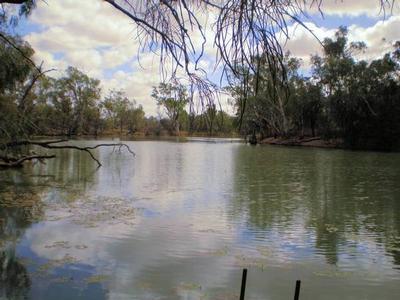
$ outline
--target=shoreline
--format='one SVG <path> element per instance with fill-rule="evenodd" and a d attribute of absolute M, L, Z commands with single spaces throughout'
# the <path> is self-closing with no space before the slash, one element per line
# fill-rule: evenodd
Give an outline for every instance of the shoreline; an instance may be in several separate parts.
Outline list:
<path fill-rule="evenodd" d="M 57 139 L 57 138 L 70 140 L 89 139 L 106 139 L 135 140 L 175 140 L 177 139 L 184 140 L 187 138 L 217 138 L 226 139 L 228 138 L 233 139 L 237 139 L 239 138 L 244 140 L 244 138 L 237 134 L 217 134 L 211 135 L 199 133 L 190 135 L 185 133 L 178 135 L 152 135 L 132 134 L 134 135 L 124 134 L 121 135 L 117 134 L 102 134 L 94 135 L 92 134 L 64 136 L 66 135 L 38 135 L 32 136 L 32 139 Z"/>
<path fill-rule="evenodd" d="M 311 137 L 299 138 L 301 137 L 286 138 L 276 137 L 278 138 L 270 137 L 264 139 L 259 142 L 260 145 L 266 145 L 264 144 L 271 145 L 292 146 L 309 147 L 318 148 L 341 149 L 345 149 L 343 144 L 343 140 L 339 139 L 335 139 L 325 140 L 320 137 Z"/>

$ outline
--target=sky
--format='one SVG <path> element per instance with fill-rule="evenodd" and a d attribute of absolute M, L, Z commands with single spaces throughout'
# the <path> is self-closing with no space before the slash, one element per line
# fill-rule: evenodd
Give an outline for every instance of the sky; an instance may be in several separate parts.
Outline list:
<path fill-rule="evenodd" d="M 111 89 L 123 89 L 131 99 L 142 105 L 147 115 L 157 115 L 157 106 L 154 100 L 150 97 L 152 88 L 160 82 L 159 56 L 146 52 L 140 54 L 140 60 L 136 59 L 140 45 L 135 37 L 135 26 L 131 20 L 123 15 L 110 5 L 102 0 L 47 0 L 40 1 L 30 17 L 22 22 L 16 30 L 30 43 L 35 50 L 34 60 L 39 64 L 43 61 L 45 69 L 56 69 L 52 76 L 61 76 L 63 71 L 69 66 L 73 66 L 92 76 L 101 80 L 104 96 Z M 376 58 L 391 50 L 393 42 L 400 39 L 400 1 L 395 2 L 394 7 L 385 14 L 379 9 L 379 0 L 324 0 L 322 6 L 323 16 L 314 9 L 310 10 L 308 18 L 304 19 L 308 28 L 321 40 L 327 37 L 332 37 L 339 26 L 344 25 L 349 28 L 349 41 L 364 41 L 368 48 L 361 58 L 370 59 Z M 308 71 L 310 54 L 321 54 L 322 50 L 317 40 L 301 26 L 290 26 L 290 38 L 285 45 L 285 49 L 290 51 L 292 55 L 301 58 L 303 62 L 302 69 L 304 73 Z M 205 56 L 200 63 L 212 79 L 218 78 L 218 69 L 214 72 L 216 50 L 212 42 L 213 36 L 212 29 L 206 32 L 208 41 L 206 45 Z M 221 98 L 223 108 L 228 109 L 227 96 Z M 204 20 L 211 17 L 203 15 Z"/>

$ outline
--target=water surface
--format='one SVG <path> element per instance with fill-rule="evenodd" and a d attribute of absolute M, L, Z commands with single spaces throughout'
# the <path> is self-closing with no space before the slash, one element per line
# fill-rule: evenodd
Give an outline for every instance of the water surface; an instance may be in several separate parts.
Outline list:
<path fill-rule="evenodd" d="M 15 170 L 0 171 L 0 299 L 238 299 L 242 267 L 249 269 L 246 299 L 292 299 L 296 279 L 302 279 L 301 299 L 399 299 L 400 289 L 400 154 L 317 149 L 288 148 L 275 146 L 253 147 L 230 140 L 194 140 L 184 143 L 153 141 L 127 142 L 138 155 L 134 159 L 129 153 L 108 149 L 95 150 L 95 154 L 104 164 L 100 169 L 85 153 L 58 150 L 56 159 Z M 82 145 L 93 145 L 102 141 L 78 141 Z"/>

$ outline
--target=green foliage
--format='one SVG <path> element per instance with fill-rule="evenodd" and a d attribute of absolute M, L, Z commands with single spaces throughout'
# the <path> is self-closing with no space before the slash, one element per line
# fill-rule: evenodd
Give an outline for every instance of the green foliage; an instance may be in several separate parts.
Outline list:
<path fill-rule="evenodd" d="M 0 39 L 0 94 L 10 90 L 15 89 L 17 84 L 23 82 L 31 71 L 32 67 L 28 62 L 21 57 L 21 53 L 18 51 L 11 45 L 3 39 Z M 27 57 L 31 57 L 35 51 L 30 47 L 30 45 L 17 36 L 10 36 L 3 33 L 4 36 L 16 46 L 20 49 L 20 51 Z"/>
<path fill-rule="evenodd" d="M 238 85 L 229 88 L 234 98 L 234 103 L 237 109 L 237 113 L 243 134 L 247 134 L 256 130 L 261 132 L 262 135 L 280 135 L 285 136 L 289 134 L 292 125 L 289 117 L 289 113 L 291 106 L 291 101 L 290 92 L 295 86 L 298 76 L 298 69 L 300 65 L 300 61 L 294 58 L 290 58 L 288 54 L 284 57 L 283 63 L 287 72 L 273 72 L 270 67 L 268 58 L 264 55 L 253 59 L 256 61 L 257 69 L 254 73 L 249 70 L 241 70 L 242 75 L 241 80 Z"/>
<path fill-rule="evenodd" d="M 0 124 L 0 138 L 14 139 L 24 134 L 31 126 L 20 109 L 19 105 L 24 91 L 24 84 L 32 73 L 33 71 L 32 65 L 25 59 L 21 58 L 21 53 L 14 48 L 11 44 L 0 38 Z M 34 52 L 28 43 L 24 42 L 17 36 L 12 37 L 3 33 L 6 38 L 19 48 L 22 53 L 28 58 L 32 56 Z"/>
<path fill-rule="evenodd" d="M 158 87 L 153 87 L 153 91 L 151 96 L 156 100 L 158 106 L 163 107 L 168 117 L 171 122 L 171 131 L 175 131 L 178 136 L 181 125 L 182 121 L 181 117 L 182 117 L 185 107 L 189 101 L 186 88 L 180 84 L 164 83 L 160 83 Z"/>
<path fill-rule="evenodd" d="M 287 73 L 272 77 L 273 72 L 269 72 L 268 60 L 262 56 L 254 59 L 258 61 L 258 68 L 254 71 L 241 72 L 243 75 L 229 89 L 234 99 L 239 123 L 242 123 L 242 133 L 247 134 L 257 131 L 263 136 L 321 136 L 327 138 L 341 138 L 348 147 L 357 148 L 387 150 L 399 149 L 400 123 L 400 42 L 395 43 L 393 52 L 371 62 L 355 59 L 355 54 L 364 51 L 366 43 L 360 42 L 348 43 L 346 28 L 340 27 L 333 40 L 328 38 L 323 41 L 324 51 L 323 56 L 312 56 L 312 78 L 307 78 L 299 73 L 300 60 L 286 56 L 283 62 Z"/>
<path fill-rule="evenodd" d="M 315 68 L 313 73 L 314 77 L 326 91 L 325 98 L 329 132 L 328 134 L 341 137 L 349 147 L 385 150 L 392 150 L 398 148 L 398 138 L 400 134 L 400 121 L 399 116 L 400 102 L 399 59 L 395 56 L 398 50 L 396 45 L 393 53 L 387 53 L 383 58 L 375 60 L 369 63 L 365 61 L 356 61 L 353 57 L 354 51 L 360 51 L 366 46 L 362 43 L 347 43 L 347 31 L 340 29 L 336 36 L 336 40 L 324 40 L 324 56 Z"/>
<path fill-rule="evenodd" d="M 53 85 L 48 95 L 50 99 L 51 103 L 54 107 L 58 116 L 61 121 L 57 129 L 61 131 L 63 134 L 72 135 L 87 134 L 96 133 L 91 130 L 97 123 L 100 115 L 99 112 L 98 103 L 100 99 L 100 81 L 96 79 L 91 78 L 77 69 L 70 66 L 66 71 L 66 75 L 58 79 L 52 81 Z"/>
<path fill-rule="evenodd" d="M 113 130 L 118 127 L 121 134 L 125 127 L 127 127 L 129 133 L 134 133 L 144 128 L 144 118 L 145 114 L 143 110 L 142 106 L 136 107 L 136 102 L 131 100 L 126 96 L 125 92 L 121 91 L 111 90 L 108 95 L 102 103 L 104 110 L 106 114 L 106 120 Z"/>

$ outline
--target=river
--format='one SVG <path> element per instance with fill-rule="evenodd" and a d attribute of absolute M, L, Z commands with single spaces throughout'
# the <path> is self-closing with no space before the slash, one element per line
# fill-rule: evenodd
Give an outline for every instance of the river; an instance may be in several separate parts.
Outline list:
<path fill-rule="evenodd" d="M 27 165 L 21 169 L 0 171 L 0 299 L 238 299 L 242 268 L 248 268 L 246 299 L 293 299 L 296 278 L 302 281 L 300 299 L 399 299 L 400 289 L 400 154 L 269 146 L 251 146 L 231 140 L 195 139 L 182 143 L 167 141 L 127 141 L 137 155 L 133 157 L 127 152 L 108 148 L 96 149 L 94 153 L 104 165 L 100 169 L 86 153 L 63 150 L 56 152 L 57 158 L 43 164 Z M 104 141 L 75 141 L 80 145 L 93 145 Z"/>

